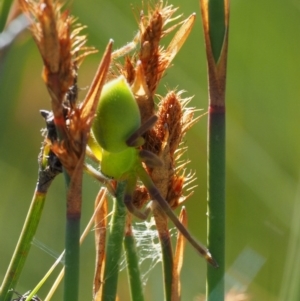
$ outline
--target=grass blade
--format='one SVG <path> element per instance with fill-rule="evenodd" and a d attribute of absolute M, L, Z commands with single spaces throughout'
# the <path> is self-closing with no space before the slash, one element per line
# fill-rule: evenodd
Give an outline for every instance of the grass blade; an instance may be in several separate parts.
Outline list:
<path fill-rule="evenodd" d="M 36 232 L 41 216 L 45 201 L 46 196 L 46 192 L 42 193 L 36 190 L 33 197 L 23 228 L 13 255 L 9 266 L 2 284 L 1 288 L 0 301 L 7 301 L 12 299 L 13 291 L 9 291 L 15 288 L 18 282 L 21 273 L 30 250 L 32 240 Z"/>

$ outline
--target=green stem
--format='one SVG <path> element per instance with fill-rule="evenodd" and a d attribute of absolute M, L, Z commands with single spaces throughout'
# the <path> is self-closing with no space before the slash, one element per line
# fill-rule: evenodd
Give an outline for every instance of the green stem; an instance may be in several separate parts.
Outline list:
<path fill-rule="evenodd" d="M 163 236 L 162 238 L 162 235 L 160 235 L 160 239 L 162 250 L 163 273 L 164 277 L 164 284 L 165 300 L 167 301 L 171 301 L 172 299 L 172 294 L 173 274 L 173 255 L 171 242 L 169 234 Z"/>
<path fill-rule="evenodd" d="M 174 265 L 173 260 L 173 254 L 172 247 L 168 225 L 168 220 L 166 215 L 161 208 L 155 208 L 153 212 L 158 233 L 161 246 L 162 258 L 163 269 L 164 285 L 164 293 L 166 301 L 171 301 L 172 298 L 173 274 Z"/>
<path fill-rule="evenodd" d="M 135 243 L 134 237 L 132 232 L 130 228 L 130 231 L 125 231 L 127 232 L 125 236 L 124 242 L 124 246 L 126 257 L 127 267 L 129 279 L 131 296 L 131 300 L 134 301 L 144 301 L 144 299 L 141 279 L 140 272 L 139 261 Z"/>
<path fill-rule="evenodd" d="M 215 269 L 208 265 L 207 269 L 207 301 L 224 301 L 224 284 L 225 262 L 225 107 L 210 106 L 209 113 L 208 140 L 208 248 L 216 260 L 220 268 Z"/>
<path fill-rule="evenodd" d="M 216 63 L 218 62 L 220 57 L 223 45 L 225 34 L 225 7 L 224 0 L 209 0 L 208 2 L 209 20 L 209 33 L 212 50 L 213 56 Z"/>
<path fill-rule="evenodd" d="M 36 232 L 41 216 L 45 201 L 46 196 L 46 192 L 41 192 L 36 189 L 29 210 L 20 236 L 16 247 L 10 263 L 5 276 L 1 287 L 0 298 L 1 301 L 8 301 L 12 299 L 13 291 L 9 291 L 12 289 L 15 289 L 26 260 L 30 249 L 32 240 Z"/>
<path fill-rule="evenodd" d="M 73 172 L 72 177 L 63 169 L 67 191 L 67 206 L 66 219 L 65 242 L 65 268 L 64 291 L 64 301 L 77 301 L 79 293 L 80 252 L 80 221 L 81 215 L 82 193 L 82 161 L 84 157 L 83 156 L 77 161 L 77 166 Z"/>
<path fill-rule="evenodd" d="M 64 301 L 71 301 L 69 300 L 78 301 L 79 285 L 79 265 L 80 247 L 79 243 L 80 235 L 80 216 L 72 218 L 67 216 L 66 227 L 65 250 L 66 248 L 65 259 L 65 269 L 64 292 Z"/>
<path fill-rule="evenodd" d="M 124 235 L 125 228 L 126 214 L 126 208 L 124 202 L 124 195 L 126 186 L 126 182 L 119 182 L 117 186 L 116 194 L 116 198 L 114 202 L 114 205 L 112 221 L 107 247 L 105 267 L 104 276 L 104 280 L 102 297 L 102 301 L 115 301 L 117 292 L 117 285 L 119 270 L 119 265 L 122 252 L 122 247 Z"/>

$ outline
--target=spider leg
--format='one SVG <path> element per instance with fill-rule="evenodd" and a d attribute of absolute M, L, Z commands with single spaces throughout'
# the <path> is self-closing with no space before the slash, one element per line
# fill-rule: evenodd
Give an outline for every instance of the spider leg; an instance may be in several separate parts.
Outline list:
<path fill-rule="evenodd" d="M 163 161 L 156 155 L 150 151 L 146 150 L 140 150 L 139 153 L 138 153 L 141 160 L 143 162 L 148 166 L 152 168 L 157 167 L 162 167 L 163 165 Z"/>
<path fill-rule="evenodd" d="M 136 147 L 140 146 L 144 143 L 144 139 L 141 136 L 147 131 L 152 128 L 158 119 L 159 118 L 155 115 L 153 115 L 142 125 L 126 140 L 126 144 L 130 147 Z"/>
<path fill-rule="evenodd" d="M 214 267 L 217 268 L 218 266 L 217 262 L 213 258 L 208 249 L 202 245 L 193 238 L 190 233 L 180 221 L 171 208 L 167 202 L 162 196 L 150 177 L 143 167 L 141 166 L 138 171 L 138 175 L 148 191 L 151 196 L 164 211 L 177 228 L 187 240 L 206 260 L 209 263 Z"/>
<path fill-rule="evenodd" d="M 111 179 L 105 177 L 105 176 L 90 165 L 85 163 L 84 166 L 84 171 L 89 175 L 93 177 L 101 183 L 105 185 L 109 192 L 113 195 L 115 195 L 115 190 L 113 186 L 111 184 Z"/>
<path fill-rule="evenodd" d="M 136 48 L 137 43 L 138 44 L 140 36 L 140 30 L 135 36 L 132 42 L 130 42 L 124 46 L 119 49 L 118 49 L 113 52 L 112 53 L 112 59 L 116 59 L 124 56 Z"/>
<path fill-rule="evenodd" d="M 133 193 L 134 193 L 137 181 L 137 176 L 135 175 L 130 177 L 129 177 L 127 181 L 127 184 L 124 197 L 124 203 L 130 213 L 142 220 L 146 220 L 151 210 L 150 206 L 147 206 L 144 212 L 135 207 L 132 201 L 133 197 Z"/>

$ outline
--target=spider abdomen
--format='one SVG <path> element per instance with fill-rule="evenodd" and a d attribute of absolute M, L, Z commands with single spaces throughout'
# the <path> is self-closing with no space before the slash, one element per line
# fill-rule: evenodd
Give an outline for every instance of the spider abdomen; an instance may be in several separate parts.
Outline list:
<path fill-rule="evenodd" d="M 137 161 L 136 161 L 138 157 L 137 153 L 137 149 L 131 147 L 127 147 L 124 151 L 116 153 L 110 152 L 103 150 L 102 155 L 101 168 L 101 172 L 106 176 L 117 180 L 121 180 L 126 174 L 133 171 Z"/>
<path fill-rule="evenodd" d="M 97 112 L 92 128 L 94 136 L 99 145 L 106 151 L 115 153 L 123 151 L 128 148 L 126 141 L 131 134 L 141 126 L 141 119 L 139 109 L 133 94 L 124 76 L 121 76 L 107 83 L 103 88 L 98 105 Z"/>

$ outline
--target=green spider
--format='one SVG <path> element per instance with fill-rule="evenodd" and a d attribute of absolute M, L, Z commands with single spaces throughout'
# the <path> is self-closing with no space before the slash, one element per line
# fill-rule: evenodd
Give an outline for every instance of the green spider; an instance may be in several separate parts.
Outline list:
<path fill-rule="evenodd" d="M 219 267 L 208 250 L 193 238 L 189 232 L 179 220 L 167 202 L 162 196 L 143 166 L 142 162 L 151 167 L 157 166 L 162 164 L 161 160 L 154 154 L 148 151 L 138 149 L 145 142 L 141 136 L 155 124 L 157 116 L 152 116 L 145 124 L 141 125 L 141 118 L 139 108 L 130 87 L 122 75 L 106 84 L 103 88 L 99 102 L 96 115 L 92 126 L 91 139 L 89 144 L 91 149 L 95 155 L 101 162 L 101 171 L 104 176 L 120 181 L 127 181 L 124 202 L 127 208 L 132 214 L 144 221 L 155 206 L 160 206 L 181 233 L 200 254 L 214 267 Z M 135 190 L 138 178 L 144 184 L 153 200 L 147 205 L 145 210 L 142 211 L 135 207 L 132 201 L 132 197 Z"/>

